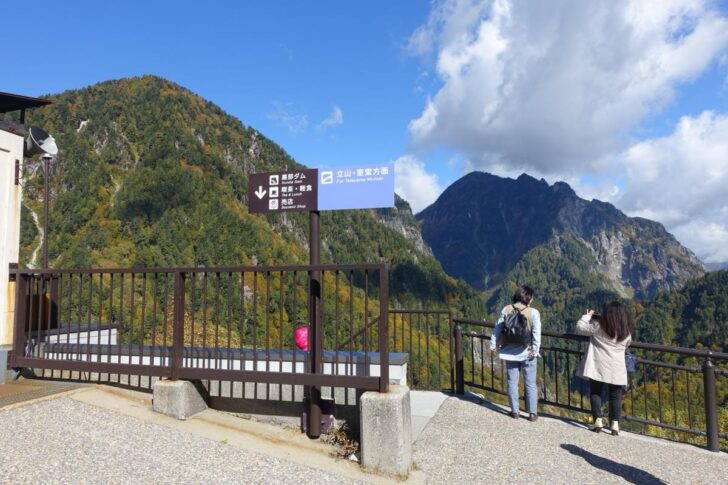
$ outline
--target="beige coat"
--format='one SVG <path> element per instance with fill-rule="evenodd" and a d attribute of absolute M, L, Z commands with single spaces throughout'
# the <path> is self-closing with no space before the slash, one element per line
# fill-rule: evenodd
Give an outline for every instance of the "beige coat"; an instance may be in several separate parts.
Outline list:
<path fill-rule="evenodd" d="M 589 315 L 583 315 L 577 323 L 576 328 L 578 334 L 591 336 L 588 348 L 581 362 L 576 376 L 616 385 L 627 385 L 628 381 L 625 360 L 625 352 L 631 341 L 631 336 L 620 342 L 609 337 L 601 328 L 597 320 L 590 320 Z"/>

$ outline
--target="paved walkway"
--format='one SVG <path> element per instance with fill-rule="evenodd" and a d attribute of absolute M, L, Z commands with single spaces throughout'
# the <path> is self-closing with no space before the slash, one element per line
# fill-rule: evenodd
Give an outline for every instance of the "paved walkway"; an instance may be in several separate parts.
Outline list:
<path fill-rule="evenodd" d="M 291 430 L 239 418 L 210 409 L 187 421 L 179 421 L 151 412 L 150 395 L 102 386 L 89 386 L 65 393 L 46 396 L 34 402 L 12 404 L 0 410 L 0 483 L 292 483 L 390 483 L 394 480 L 363 472 L 354 462 L 332 459 L 330 447 Z M 715 454 L 698 448 L 625 433 L 616 438 L 607 434 L 595 435 L 575 423 L 542 417 L 535 423 L 509 418 L 504 409 L 476 398 L 462 399 L 432 392 L 412 392 L 413 432 L 419 435 L 414 444 L 415 470 L 407 483 L 545 483 L 601 484 L 606 483 L 724 483 L 728 473 L 728 454 Z"/>
<path fill-rule="evenodd" d="M 604 433 L 597 435 L 575 423 L 542 417 L 535 424 L 523 419 L 515 420 L 506 415 L 506 409 L 477 399 L 468 400 L 451 397 L 445 402 L 414 444 L 414 458 L 416 467 L 425 472 L 429 483 L 491 483 L 526 484 L 567 483 L 582 484 L 627 483 L 650 484 L 668 483 L 683 484 L 710 484 L 725 483 L 728 478 L 728 454 L 711 452 L 692 446 L 625 433 L 617 437 Z"/>
<path fill-rule="evenodd" d="M 86 385 L 82 383 L 62 382 L 58 381 L 40 380 L 28 380 L 22 378 L 16 381 L 11 381 L 4 383 L 0 383 L 0 408 L 15 404 L 37 399 L 77 389 Z"/>
<path fill-rule="evenodd" d="M 309 439 L 297 432 L 246 420 L 212 410 L 208 410 L 187 421 L 180 421 L 151 412 L 151 395 L 99 386 L 91 386 L 73 393 L 0 408 L 0 483 L 186 483 L 275 483 L 288 484 L 315 483 L 385 483 L 387 479 L 363 472 L 356 463 L 333 459 L 330 446 Z"/>
<path fill-rule="evenodd" d="M 436 414 L 440 407 L 448 398 L 448 394 L 439 392 L 425 391 L 416 391 L 414 390 L 410 392 L 411 415 L 412 423 L 412 441 L 414 442 L 418 439 L 422 432 L 430 421 Z"/>

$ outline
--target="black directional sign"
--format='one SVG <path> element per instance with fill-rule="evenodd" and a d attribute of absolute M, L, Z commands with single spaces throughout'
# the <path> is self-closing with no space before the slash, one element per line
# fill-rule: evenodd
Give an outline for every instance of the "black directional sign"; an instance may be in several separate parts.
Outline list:
<path fill-rule="evenodd" d="M 283 172 L 253 173 L 249 174 L 248 200 L 249 200 L 249 213 L 266 213 L 296 211 L 318 211 L 318 169 L 304 169 L 299 171 Z"/>

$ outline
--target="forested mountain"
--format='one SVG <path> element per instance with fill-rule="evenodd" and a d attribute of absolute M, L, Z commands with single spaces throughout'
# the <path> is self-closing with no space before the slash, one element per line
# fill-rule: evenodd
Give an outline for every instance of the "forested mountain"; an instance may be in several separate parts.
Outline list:
<path fill-rule="evenodd" d="M 716 270 L 690 282 L 682 289 L 660 293 L 654 300 L 645 306 L 644 313 L 637 318 L 636 333 L 639 340 L 668 344 L 674 343 L 688 347 L 707 347 L 715 350 L 728 351 L 728 270 Z"/>
<path fill-rule="evenodd" d="M 212 103 L 167 80 L 152 76 L 106 82 L 52 96 L 53 105 L 29 113 L 27 124 L 41 126 L 54 135 L 61 151 L 51 177 L 51 212 L 49 220 L 49 248 L 51 267 L 140 267 L 201 266 L 302 263 L 308 262 L 308 215 L 304 213 L 256 216 L 247 213 L 247 173 L 291 169 L 299 166 L 282 148 Z M 391 265 L 390 283 L 393 305 L 421 303 L 440 307 L 447 302 L 460 310 L 475 313 L 478 302 L 477 294 L 465 284 L 447 276 L 420 237 L 418 224 L 406 202 L 398 198 L 396 209 L 322 212 L 323 261 L 341 263 L 386 262 Z M 21 264 L 29 265 L 40 240 L 32 215 L 42 216 L 42 173 L 31 159 L 26 166 L 22 235 Z"/>
<path fill-rule="evenodd" d="M 552 185 L 524 174 L 514 180 L 474 171 L 454 183 L 429 207 L 416 216 L 423 222 L 422 235 L 449 274 L 465 280 L 478 289 L 487 290 L 502 287 L 507 294 L 518 283 L 530 282 L 541 292 L 542 303 L 549 306 L 575 303 L 574 299 L 585 298 L 592 292 L 608 292 L 627 298 L 649 299 L 660 291 L 679 288 L 689 280 L 706 272 L 701 262 L 658 223 L 640 218 L 629 218 L 609 203 L 582 200 L 566 183 L 558 182 Z"/>

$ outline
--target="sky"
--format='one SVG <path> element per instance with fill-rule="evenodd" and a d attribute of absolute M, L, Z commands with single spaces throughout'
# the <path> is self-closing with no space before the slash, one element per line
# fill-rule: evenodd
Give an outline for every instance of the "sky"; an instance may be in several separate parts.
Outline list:
<path fill-rule="evenodd" d="M 629 215 L 656 219 L 707 263 L 728 260 L 728 0 L 555 0 L 536 2 L 526 0 L 342 1 L 151 2 L 72 1 L 60 2 L 35 1 L 30 8 L 18 2 L 3 6 L 5 39 L 0 90 L 38 97 L 107 80 L 149 74 L 165 77 L 203 96 L 276 142 L 302 164 L 321 168 L 395 162 L 397 192 L 410 202 L 416 213 L 432 203 L 448 185 L 474 169 L 512 177 L 524 172 L 551 182 L 566 180 L 582 198 L 607 200 Z"/>

